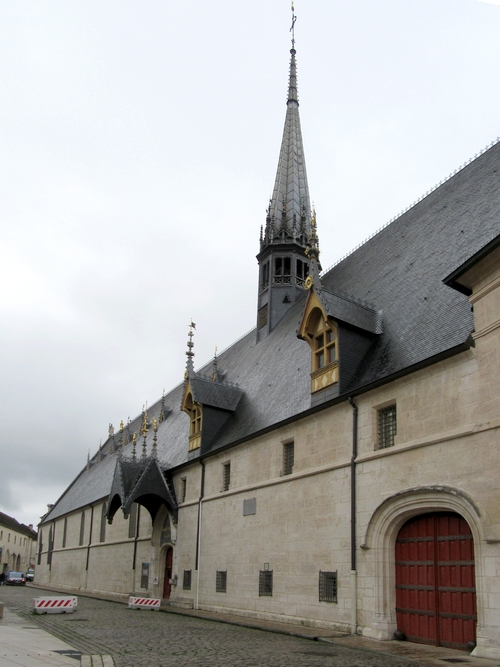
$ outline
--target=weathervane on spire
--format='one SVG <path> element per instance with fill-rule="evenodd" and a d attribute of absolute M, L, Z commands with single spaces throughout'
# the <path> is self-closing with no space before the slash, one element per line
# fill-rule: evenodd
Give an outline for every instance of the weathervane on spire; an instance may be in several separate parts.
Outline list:
<path fill-rule="evenodd" d="M 291 6 L 292 16 L 292 24 L 290 30 L 292 34 L 292 47 L 294 50 L 295 44 L 295 31 L 294 29 L 297 18 L 295 14 L 294 4 L 294 0 L 292 0 Z"/>

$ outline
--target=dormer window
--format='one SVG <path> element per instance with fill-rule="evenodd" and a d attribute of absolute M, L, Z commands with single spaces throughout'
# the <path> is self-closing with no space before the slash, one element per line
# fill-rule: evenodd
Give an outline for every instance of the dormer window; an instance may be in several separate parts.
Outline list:
<path fill-rule="evenodd" d="M 189 445 L 189 451 L 199 448 L 201 444 L 202 414 L 202 409 L 201 405 L 193 401 L 192 393 L 189 393 L 185 401 L 183 410 L 188 413 L 190 420 Z"/>
<path fill-rule="evenodd" d="M 317 296 L 312 294 L 308 302 L 299 331 L 299 337 L 307 341 L 311 349 L 311 393 L 315 393 L 333 385 L 338 382 L 338 336 L 337 325 L 331 318 L 327 316 Z"/>
<path fill-rule="evenodd" d="M 314 351 L 313 370 L 317 370 L 323 368 L 336 360 L 336 333 L 328 322 L 322 321 L 321 325 L 323 330 L 318 334 L 314 336 Z"/>

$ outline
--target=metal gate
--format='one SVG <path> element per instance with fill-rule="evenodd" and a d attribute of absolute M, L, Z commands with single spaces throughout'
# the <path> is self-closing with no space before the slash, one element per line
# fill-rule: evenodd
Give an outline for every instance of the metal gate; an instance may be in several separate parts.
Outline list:
<path fill-rule="evenodd" d="M 473 537 L 467 522 L 457 513 L 441 512 L 418 516 L 405 523 L 398 535 L 396 543 L 396 606 L 398 630 L 404 632 L 408 640 L 417 642 L 466 650 L 476 638 L 476 623 L 477 619 Z"/>

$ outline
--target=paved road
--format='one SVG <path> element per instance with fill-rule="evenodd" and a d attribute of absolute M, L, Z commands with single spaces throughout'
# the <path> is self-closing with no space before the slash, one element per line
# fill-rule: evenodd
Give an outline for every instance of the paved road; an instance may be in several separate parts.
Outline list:
<path fill-rule="evenodd" d="M 82 597 L 78 597 L 79 607 L 77 613 L 65 615 L 32 615 L 32 598 L 43 593 L 39 590 L 28 587 L 1 587 L 0 596 L 8 608 L 53 634 L 84 654 L 111 654 L 117 667 L 422 667 L 420 663 L 403 658 L 380 655 L 366 651 L 220 623 L 208 620 L 159 612 L 130 610 L 123 604 Z"/>

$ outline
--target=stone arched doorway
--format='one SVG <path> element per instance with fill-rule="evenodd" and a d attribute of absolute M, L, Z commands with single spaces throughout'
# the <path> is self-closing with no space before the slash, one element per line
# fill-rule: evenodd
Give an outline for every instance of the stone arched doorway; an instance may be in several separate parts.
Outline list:
<path fill-rule="evenodd" d="M 477 615 L 475 579 L 474 543 L 471 529 L 463 517 L 454 512 L 433 512 L 413 517 L 404 523 L 397 535 L 395 547 L 396 587 L 396 608 L 397 630 L 411 641 L 465 650 L 475 647 Z"/>

